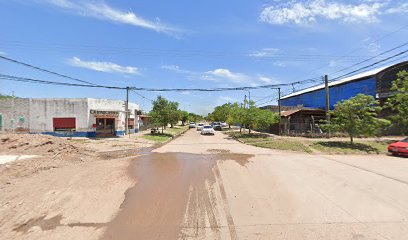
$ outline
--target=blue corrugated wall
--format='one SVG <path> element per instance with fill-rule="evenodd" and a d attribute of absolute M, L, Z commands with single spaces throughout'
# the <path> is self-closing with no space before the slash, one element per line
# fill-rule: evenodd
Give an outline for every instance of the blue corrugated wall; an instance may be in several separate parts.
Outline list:
<path fill-rule="evenodd" d="M 346 100 L 360 93 L 368 95 L 375 97 L 376 93 L 376 81 L 375 77 L 373 77 L 368 79 L 357 81 L 335 86 L 329 88 L 330 100 L 330 108 L 333 109 L 336 103 L 342 100 Z M 292 106 L 303 105 L 304 107 L 317 108 L 325 109 L 325 89 L 321 89 L 316 91 L 306 93 L 281 100 L 281 106 Z"/>

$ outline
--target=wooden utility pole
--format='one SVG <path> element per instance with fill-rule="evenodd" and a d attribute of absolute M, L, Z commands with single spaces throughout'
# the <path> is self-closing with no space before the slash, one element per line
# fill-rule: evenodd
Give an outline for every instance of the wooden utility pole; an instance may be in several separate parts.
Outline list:
<path fill-rule="evenodd" d="M 281 88 L 278 88 L 278 106 L 279 116 L 281 116 Z"/>
<path fill-rule="evenodd" d="M 130 88 L 128 87 L 126 87 L 126 93 L 125 110 L 125 134 L 129 135 L 129 128 L 128 124 L 129 118 L 129 92 Z"/>
<path fill-rule="evenodd" d="M 278 88 L 278 108 L 279 116 L 278 131 L 279 135 L 281 135 L 281 129 L 280 125 L 281 119 L 281 88 Z"/>
<path fill-rule="evenodd" d="M 326 75 L 324 76 L 325 88 L 325 98 L 326 116 L 326 123 L 330 125 L 330 99 L 329 90 L 328 79 L 328 75 Z M 328 132 L 328 137 L 330 137 L 330 129 Z"/>

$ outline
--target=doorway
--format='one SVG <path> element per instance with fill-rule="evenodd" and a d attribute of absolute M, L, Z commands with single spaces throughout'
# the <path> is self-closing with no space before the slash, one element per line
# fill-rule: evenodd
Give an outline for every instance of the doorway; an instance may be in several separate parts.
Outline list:
<path fill-rule="evenodd" d="M 115 118 L 96 118 L 96 135 L 99 136 L 114 136 L 115 134 Z"/>

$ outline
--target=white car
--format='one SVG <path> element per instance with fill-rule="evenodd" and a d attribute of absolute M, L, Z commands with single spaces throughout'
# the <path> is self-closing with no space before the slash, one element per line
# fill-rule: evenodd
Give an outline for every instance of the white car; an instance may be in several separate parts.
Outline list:
<path fill-rule="evenodd" d="M 221 122 L 221 126 L 223 127 L 227 127 L 229 125 L 227 123 L 223 122 Z"/>
<path fill-rule="evenodd" d="M 203 129 L 204 125 L 203 123 L 199 123 L 197 126 L 197 131 L 201 131 Z"/>
<path fill-rule="evenodd" d="M 196 128 L 196 126 L 195 122 L 190 122 L 189 127 L 190 128 Z"/>
<path fill-rule="evenodd" d="M 210 125 L 205 125 L 201 131 L 201 134 L 204 135 L 214 135 L 215 133 L 215 132 L 212 126 Z"/>

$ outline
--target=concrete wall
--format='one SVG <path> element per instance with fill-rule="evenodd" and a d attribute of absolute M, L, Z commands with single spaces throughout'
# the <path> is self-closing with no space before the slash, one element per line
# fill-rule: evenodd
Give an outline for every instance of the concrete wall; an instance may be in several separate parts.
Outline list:
<path fill-rule="evenodd" d="M 2 117 L 2 121 L 0 131 L 8 131 L 27 132 L 30 127 L 29 104 L 29 99 L 17 98 L 13 99 L 0 99 L 0 114 Z"/>
<path fill-rule="evenodd" d="M 76 118 L 76 131 L 79 132 L 94 131 L 88 123 L 89 114 L 88 107 L 88 103 L 87 99 L 83 98 L 84 99 L 30 99 L 30 132 L 50 132 L 54 131 L 53 126 L 53 118 L 66 118 L 71 117 Z"/>
<path fill-rule="evenodd" d="M 125 122 L 124 101 L 118 100 L 97 99 L 89 98 L 57 98 L 53 99 L 47 98 L 42 99 L 4 99 L 0 100 L 0 113 L 2 116 L 2 131 L 17 131 L 38 132 L 45 133 L 57 136 L 68 136 L 72 134 L 76 136 L 91 137 L 96 136 L 96 130 L 94 126 L 96 119 L 94 115 L 90 114 L 90 110 L 111 111 L 119 112 L 115 124 L 115 135 L 124 135 L 125 131 Z M 75 133 L 65 132 L 54 132 L 53 125 L 53 118 L 76 118 L 76 129 Z M 139 110 L 139 106 L 133 103 L 129 103 L 130 117 L 135 119 L 135 129 L 130 132 L 138 132 L 138 117 L 135 113 Z"/>

